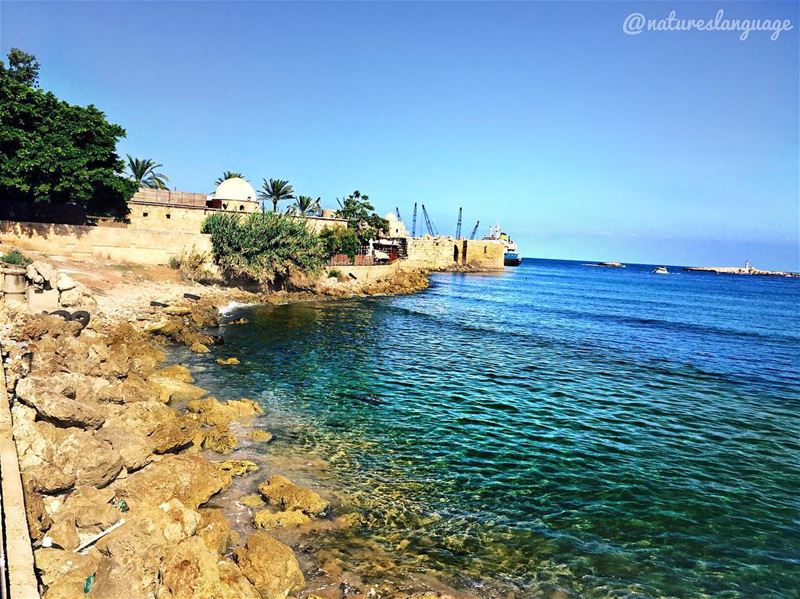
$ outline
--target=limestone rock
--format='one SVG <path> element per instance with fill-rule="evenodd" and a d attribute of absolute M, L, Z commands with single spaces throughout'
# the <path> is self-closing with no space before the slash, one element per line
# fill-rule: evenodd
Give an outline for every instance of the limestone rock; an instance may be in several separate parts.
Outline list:
<path fill-rule="evenodd" d="M 230 453 L 238 447 L 238 442 L 235 436 L 227 426 L 219 425 L 211 428 L 205 431 L 202 443 L 202 447 L 209 450 L 224 454 Z"/>
<path fill-rule="evenodd" d="M 208 346 L 198 341 L 196 341 L 190 345 L 190 351 L 197 353 L 210 353 Z"/>
<path fill-rule="evenodd" d="M 106 421 L 105 425 L 97 433 L 97 437 L 110 443 L 114 449 L 118 451 L 123 461 L 125 468 L 130 472 L 137 471 L 149 463 L 155 450 L 154 441 L 136 430 L 125 426 L 122 420 L 116 418 L 111 421 Z"/>
<path fill-rule="evenodd" d="M 193 508 L 205 503 L 215 494 L 227 487 L 231 481 L 231 477 L 202 457 L 195 455 L 171 455 L 151 464 L 139 471 L 132 474 L 125 480 L 118 483 L 117 496 L 125 499 L 131 508 L 142 505 L 159 505 L 173 498 L 180 500 L 185 506 Z"/>
<path fill-rule="evenodd" d="M 49 284 L 55 282 L 56 270 L 49 264 L 37 260 L 29 264 L 30 268 L 37 272 L 42 279 L 44 283 Z"/>
<path fill-rule="evenodd" d="M 235 532 L 231 530 L 222 510 L 218 508 L 204 508 L 199 510 L 200 518 L 196 534 L 202 538 L 208 548 L 220 555 L 224 555 L 228 550 L 229 546 L 235 541 L 237 536 Z"/>
<path fill-rule="evenodd" d="M 289 595 L 298 591 L 306 584 L 297 560 L 293 552 L 289 547 L 273 538 L 269 534 L 257 532 L 250 535 L 244 548 L 238 549 L 235 553 L 241 571 L 254 586 L 263 599 L 284 599 Z"/>
<path fill-rule="evenodd" d="M 56 278 L 56 285 L 57 289 L 61 292 L 67 291 L 76 288 L 76 282 L 70 277 L 65 273 L 59 272 Z"/>
<path fill-rule="evenodd" d="M 218 358 L 214 361 L 220 365 L 240 365 L 240 360 L 235 357 L 230 357 L 228 358 Z"/>
<path fill-rule="evenodd" d="M 225 425 L 234 420 L 250 417 L 261 413 L 262 409 L 255 401 L 245 398 L 220 402 L 212 397 L 197 399 L 187 402 L 186 407 L 191 416 L 203 424 L 210 425 Z"/>
<path fill-rule="evenodd" d="M 28 479 L 23 479 L 23 489 L 27 523 L 30 536 L 33 541 L 40 541 L 52 524 L 52 520 L 47 512 L 41 495 L 34 491 L 35 482 Z"/>
<path fill-rule="evenodd" d="M 159 398 L 162 402 L 167 403 L 171 401 L 189 401 L 203 397 L 208 394 L 204 389 L 189 383 L 183 382 L 174 378 L 158 375 L 153 375 L 148 378 L 148 382 L 153 385 L 159 394 Z"/>
<path fill-rule="evenodd" d="M 272 512 L 269 510 L 260 510 L 254 514 L 253 521 L 254 526 L 258 528 L 267 529 L 290 527 L 298 526 L 310 522 L 311 518 L 300 510 L 292 510 L 276 512 Z"/>
<path fill-rule="evenodd" d="M 194 383 L 194 379 L 186 366 L 182 364 L 174 364 L 170 366 L 159 370 L 155 373 L 160 376 L 177 380 L 186 383 Z"/>
<path fill-rule="evenodd" d="M 268 443 L 272 441 L 273 437 L 271 432 L 260 429 L 256 429 L 249 432 L 249 438 L 254 441 Z"/>
<path fill-rule="evenodd" d="M 248 507 L 261 507 L 266 504 L 259 494 L 250 494 L 241 497 L 240 502 L 244 505 Z"/>
<path fill-rule="evenodd" d="M 309 515 L 317 515 L 323 513 L 328 507 L 328 503 L 315 492 L 309 489 L 295 485 L 287 478 L 276 474 L 259 486 L 257 491 L 270 503 L 278 506 L 285 510 L 299 510 Z"/>
<path fill-rule="evenodd" d="M 216 465 L 222 470 L 232 476 L 240 476 L 258 470 L 258 465 L 252 461 L 244 460 L 227 460 L 223 462 L 215 462 Z"/>
<path fill-rule="evenodd" d="M 178 415 L 160 426 L 150 435 L 149 440 L 153 445 L 155 453 L 161 454 L 175 451 L 187 447 L 193 443 L 198 430 L 196 423 L 192 420 L 182 415 Z"/>
<path fill-rule="evenodd" d="M 95 585 L 90 595 L 109 599 L 123 597 L 155 597 L 160 587 L 161 569 L 170 547 L 175 546 L 195 534 L 200 514 L 183 506 L 180 501 L 172 500 L 158 507 L 145 507 L 137 509 L 124 525 L 98 541 L 96 546 L 102 557 L 97 569 Z"/>
<path fill-rule="evenodd" d="M 36 570 L 43 584 L 47 586 L 47 590 L 43 595 L 43 599 L 73 599 L 84 595 L 84 585 L 87 577 L 96 571 L 100 560 L 99 552 L 91 551 L 86 555 L 80 555 L 73 552 L 56 549 L 38 549 L 34 554 Z"/>
<path fill-rule="evenodd" d="M 186 306 L 169 306 L 163 309 L 163 311 L 166 314 L 173 316 L 185 316 L 191 314 L 192 311 L 190 307 Z"/>
<path fill-rule="evenodd" d="M 57 377 L 49 384 L 44 380 L 32 377 L 27 377 L 18 382 L 16 388 L 17 397 L 25 404 L 35 409 L 42 419 L 56 423 L 63 426 L 75 426 L 83 428 L 98 428 L 104 421 L 104 417 L 101 411 L 92 402 L 75 399 L 76 393 L 74 389 L 69 388 L 70 398 L 62 394 L 57 390 L 66 390 L 63 386 L 68 384 L 64 377 Z"/>

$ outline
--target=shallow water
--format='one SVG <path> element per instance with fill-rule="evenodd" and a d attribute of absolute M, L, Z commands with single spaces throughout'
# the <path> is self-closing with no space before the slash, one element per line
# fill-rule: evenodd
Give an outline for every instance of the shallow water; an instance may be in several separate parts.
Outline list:
<path fill-rule="evenodd" d="M 267 427 L 278 436 L 268 452 L 319 457 L 326 464 L 324 482 L 339 511 L 357 510 L 363 517 L 359 530 L 319 535 L 317 548 L 355 563 L 368 584 L 430 575 L 483 596 L 545 596 L 557 590 L 586 597 L 659 596 L 789 597 L 800 589 L 800 280 L 727 276 L 702 273 L 650 274 L 650 267 L 592 268 L 575 262 L 526 260 L 522 267 L 494 275 L 435 274 L 429 291 L 413 296 L 235 309 L 229 318 L 247 317 L 249 325 L 225 327 L 225 344 L 209 356 L 190 356 L 201 384 L 220 397 L 252 396 L 265 406 Z M 242 366 L 222 368 L 210 363 L 218 355 L 239 357 Z M 386 552 L 380 556 L 358 539 L 365 536 Z M 367 565 L 366 556 L 374 555 L 387 570 Z"/>

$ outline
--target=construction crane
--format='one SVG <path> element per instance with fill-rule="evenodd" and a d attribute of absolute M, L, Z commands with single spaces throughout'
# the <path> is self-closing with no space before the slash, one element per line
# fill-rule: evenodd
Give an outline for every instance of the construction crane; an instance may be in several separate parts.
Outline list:
<path fill-rule="evenodd" d="M 462 214 L 462 207 L 460 207 L 459 210 L 458 214 L 458 218 L 456 232 L 456 239 L 461 239 Z"/>
<path fill-rule="evenodd" d="M 396 207 L 396 213 L 397 219 L 398 221 L 402 221 L 402 219 L 399 211 L 399 207 Z"/>
<path fill-rule="evenodd" d="M 415 237 L 416 233 L 417 211 L 417 204 L 415 201 L 414 205 L 412 223 L 412 232 L 411 237 Z"/>
<path fill-rule="evenodd" d="M 430 219 L 424 204 L 421 205 L 423 215 L 425 222 L 429 235 L 434 236 L 438 234 L 435 228 Z"/>
<path fill-rule="evenodd" d="M 480 221 L 478 220 L 475 225 L 473 229 L 469 238 L 469 240 L 474 240 L 478 229 L 479 227 Z"/>

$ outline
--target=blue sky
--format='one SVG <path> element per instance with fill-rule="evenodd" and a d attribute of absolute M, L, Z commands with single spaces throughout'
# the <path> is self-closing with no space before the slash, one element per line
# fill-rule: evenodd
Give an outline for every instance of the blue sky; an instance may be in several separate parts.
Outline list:
<path fill-rule="evenodd" d="M 241 170 L 257 186 L 264 177 L 288 178 L 299 193 L 322 197 L 327 206 L 356 188 L 370 195 L 382 213 L 398 207 L 408 221 L 415 201 L 426 204 L 439 231 L 454 233 L 459 205 L 464 207 L 464 230 L 498 221 L 517 239 L 524 256 L 678 264 L 738 264 L 747 259 L 759 267 L 800 269 L 798 3 L 564 2 L 514 3 L 164 2 L 0 3 L 0 50 L 17 46 L 36 54 L 42 64 L 41 86 L 74 103 L 97 105 L 128 132 L 119 152 L 157 159 L 180 191 L 212 191 L 214 179 L 224 170 Z M 630 37 L 621 28 L 631 11 L 659 20 L 675 10 L 679 17 L 712 18 L 721 7 L 728 18 L 791 19 L 794 28 L 771 42 L 767 32 L 754 32 L 743 42 L 735 32 L 646 32 Z"/>

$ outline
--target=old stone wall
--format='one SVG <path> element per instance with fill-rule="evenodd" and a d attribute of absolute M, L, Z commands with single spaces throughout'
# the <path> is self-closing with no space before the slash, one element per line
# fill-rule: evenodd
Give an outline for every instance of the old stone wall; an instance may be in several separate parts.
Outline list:
<path fill-rule="evenodd" d="M 408 239 L 408 264 L 422 268 L 437 270 L 447 269 L 456 266 L 468 266 L 484 269 L 503 269 L 504 246 L 500 241 L 480 240 L 465 240 L 442 236 L 434 237 L 426 236 Z"/>
<path fill-rule="evenodd" d="M 177 231 L 185 233 L 200 233 L 203 224 L 209 215 L 224 211 L 216 209 L 192 206 L 174 206 L 152 203 L 130 202 L 129 206 L 130 212 L 128 217 L 131 228 L 139 229 Z M 317 217 L 304 217 L 307 224 L 313 231 L 318 233 L 325 229 L 332 228 L 343 228 L 347 226 L 347 221 L 342 219 Z M 245 214 L 252 211 L 244 210 Z"/>
<path fill-rule="evenodd" d="M 0 221 L 0 243 L 17 248 L 75 257 L 93 256 L 124 263 L 143 264 L 167 264 L 172 256 L 178 257 L 183 254 L 211 252 L 210 236 L 197 233 L 161 230 L 149 230 L 131 227 L 92 226 Z"/>

